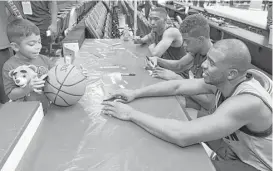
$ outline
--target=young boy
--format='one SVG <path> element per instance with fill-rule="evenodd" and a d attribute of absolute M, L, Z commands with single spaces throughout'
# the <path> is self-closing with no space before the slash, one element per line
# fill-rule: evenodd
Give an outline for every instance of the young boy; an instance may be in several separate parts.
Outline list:
<path fill-rule="evenodd" d="M 9 60 L 5 62 L 2 73 L 5 92 L 8 97 L 13 101 L 40 101 L 43 105 L 44 111 L 47 111 L 48 105 L 49 107 L 49 102 L 43 92 L 41 93 L 34 92 L 35 89 L 40 89 L 44 87 L 45 81 L 40 78 L 42 75 L 47 74 L 50 69 L 54 66 L 53 62 L 49 60 L 49 58 L 39 54 L 41 49 L 41 40 L 39 28 L 36 25 L 29 21 L 24 19 L 16 19 L 9 23 L 7 27 L 7 35 L 10 42 L 10 47 L 14 50 L 16 54 L 9 59 Z M 38 79 L 32 79 L 27 86 L 23 87 L 18 87 L 15 83 L 10 72 L 11 71 L 21 65 L 33 65 L 37 67 Z"/>

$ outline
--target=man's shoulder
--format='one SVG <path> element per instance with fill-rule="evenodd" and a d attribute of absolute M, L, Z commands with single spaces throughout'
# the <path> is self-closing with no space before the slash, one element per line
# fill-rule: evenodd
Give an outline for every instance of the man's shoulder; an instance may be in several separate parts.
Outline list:
<path fill-rule="evenodd" d="M 164 34 L 167 34 L 165 33 L 170 34 L 175 34 L 175 35 L 179 34 L 181 37 L 181 34 L 178 28 L 174 27 L 170 27 L 164 31 Z"/>
<path fill-rule="evenodd" d="M 181 34 L 180 32 L 177 28 L 173 27 L 172 27 L 168 28 L 168 29 L 164 31 L 163 36 L 164 34 L 164 38 L 165 36 L 175 39 L 183 36 Z"/>
<path fill-rule="evenodd" d="M 243 94 L 234 96 L 229 97 L 223 104 L 220 105 L 235 115 L 240 118 L 245 118 L 245 117 L 249 118 L 254 117 L 256 118 L 257 113 L 259 113 L 262 105 L 263 104 L 262 100 L 258 97 L 254 96 L 250 94 Z"/>

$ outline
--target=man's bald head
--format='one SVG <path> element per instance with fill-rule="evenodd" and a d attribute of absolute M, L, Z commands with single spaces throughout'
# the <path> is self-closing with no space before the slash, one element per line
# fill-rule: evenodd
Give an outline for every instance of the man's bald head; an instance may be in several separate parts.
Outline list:
<path fill-rule="evenodd" d="M 241 41 L 237 39 L 225 39 L 217 42 L 213 45 L 213 47 L 212 51 L 217 51 L 222 53 L 223 61 L 226 65 L 228 65 L 232 68 L 236 69 L 241 73 L 246 71 L 249 67 L 251 63 L 251 56 L 248 47 Z"/>

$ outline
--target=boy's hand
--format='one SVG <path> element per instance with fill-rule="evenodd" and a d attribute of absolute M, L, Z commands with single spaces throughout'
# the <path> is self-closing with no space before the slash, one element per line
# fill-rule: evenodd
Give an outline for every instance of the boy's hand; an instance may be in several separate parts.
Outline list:
<path fill-rule="evenodd" d="M 88 77 L 88 71 L 89 70 L 85 69 L 81 64 L 80 67 L 82 74 L 86 77 Z"/>
<path fill-rule="evenodd" d="M 33 78 L 35 79 L 31 79 L 28 85 L 28 87 L 30 91 L 30 92 L 34 91 L 38 93 L 42 93 L 41 87 L 42 88 L 43 88 L 45 83 L 46 82 L 42 79 L 38 78 Z"/>

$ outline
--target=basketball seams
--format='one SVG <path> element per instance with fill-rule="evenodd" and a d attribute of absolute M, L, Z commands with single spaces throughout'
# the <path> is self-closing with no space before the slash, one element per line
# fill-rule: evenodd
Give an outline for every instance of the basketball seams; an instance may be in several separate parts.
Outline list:
<path fill-rule="evenodd" d="M 56 80 L 59 82 L 60 86 L 57 92 L 57 95 L 59 95 L 58 94 L 60 91 L 64 83 L 71 72 L 75 67 L 74 65 L 70 70 L 66 75 L 66 76 L 61 84 L 60 83 L 58 80 L 57 73 L 56 74 L 57 69 L 55 69 Z M 56 98 L 58 97 L 56 96 L 54 100 L 54 105 L 56 101 Z"/>
<path fill-rule="evenodd" d="M 65 99 L 57 94 L 50 92 L 44 92 L 46 95 L 46 93 L 49 94 L 54 94 L 60 98 L 69 106 L 72 106 L 68 103 L 67 103 Z M 56 106 L 60 106 L 64 107 L 66 106 L 58 105 Z M 56 105 L 55 102 L 54 104 Z"/>
<path fill-rule="evenodd" d="M 56 94 L 56 93 L 51 92 L 47 92 L 43 91 L 44 94 L 49 93 L 55 94 L 54 101 L 55 104 Z M 58 89 L 56 87 L 51 84 L 47 79 L 46 81 L 47 83 L 56 89 Z M 46 97 L 50 100 L 47 96 Z"/>
<path fill-rule="evenodd" d="M 75 96 L 83 96 L 81 95 L 71 94 L 60 89 L 59 90 L 57 93 L 61 92 L 68 95 Z M 59 89 L 53 85 L 48 81 L 46 80 L 47 83 L 57 90 Z M 54 94 L 56 94 L 55 92 Z"/>
<path fill-rule="evenodd" d="M 83 79 L 75 83 L 67 85 L 65 84 L 62 86 L 66 87 L 70 87 L 75 85 L 85 80 L 87 78 L 83 78 Z"/>
<path fill-rule="evenodd" d="M 49 72 L 49 78 L 45 80 L 46 82 L 45 86 L 44 93 L 48 99 L 52 99 L 52 103 L 57 106 L 63 107 L 72 105 L 79 101 L 80 98 L 85 94 L 86 86 L 86 78 L 81 75 L 79 70 L 74 66 L 63 66 L 65 67 L 64 69 L 62 65 L 58 65 L 54 67 L 54 69 Z"/>

